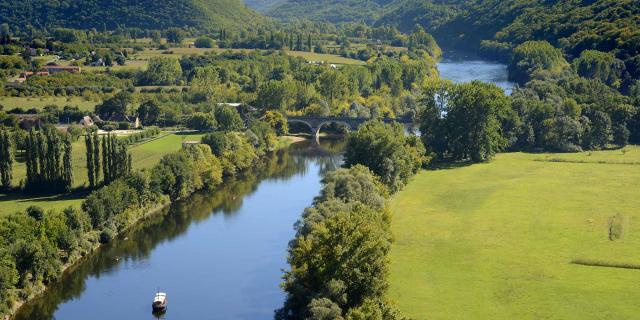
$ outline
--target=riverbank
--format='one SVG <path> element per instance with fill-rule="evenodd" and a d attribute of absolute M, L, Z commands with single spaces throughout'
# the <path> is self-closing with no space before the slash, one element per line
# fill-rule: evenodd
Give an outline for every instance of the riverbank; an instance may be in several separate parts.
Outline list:
<path fill-rule="evenodd" d="M 610 262 L 615 265 L 640 263 L 640 227 L 632 222 L 640 218 L 640 166 L 631 164 L 640 159 L 640 146 L 628 146 L 626 153 L 619 150 L 561 154 L 502 153 L 497 155 L 493 162 L 420 172 L 390 203 L 393 214 L 392 230 L 396 240 L 392 246 L 390 272 L 390 295 L 404 314 L 415 319 L 460 319 L 469 318 L 492 319 L 535 319 L 546 318 L 569 319 L 589 319 L 598 314 L 607 314 L 609 318 L 630 319 L 637 317 L 637 307 L 633 302 L 640 299 L 640 293 L 634 284 L 640 282 L 640 274 L 635 270 L 606 267 L 590 267 L 571 264 L 576 260 L 593 260 Z M 620 229 L 622 233 L 618 239 L 609 232 Z"/>
<path fill-rule="evenodd" d="M 167 197 L 163 197 L 160 202 L 160 203 L 150 208 L 141 209 L 144 213 L 135 219 L 132 224 L 131 224 L 121 231 L 118 235 L 123 234 L 132 228 L 137 224 L 160 212 L 164 209 L 171 205 L 172 202 Z M 60 277 L 62 277 L 68 272 L 72 272 L 74 267 L 78 266 L 91 255 L 95 254 L 104 244 L 97 242 L 87 252 L 83 252 L 79 254 L 73 259 L 62 266 L 60 273 Z M 15 302 L 11 309 L 9 314 L 3 316 L 3 320 L 10 320 L 20 309 L 23 305 L 41 296 L 47 290 L 48 286 L 43 285 L 37 289 L 26 299 Z M 92 236 L 88 234 L 85 240 L 87 240 Z"/>
<path fill-rule="evenodd" d="M 150 317 L 149 301 L 158 287 L 169 293 L 172 304 L 168 314 L 171 318 L 190 319 L 206 317 L 208 311 L 198 307 L 208 302 L 222 319 L 261 319 L 273 317 L 273 309 L 281 307 L 284 295 L 280 287 L 281 271 L 286 265 L 285 253 L 289 240 L 294 234 L 292 226 L 319 191 L 322 173 L 340 166 L 343 141 L 321 141 L 320 146 L 309 140 L 266 157 L 247 172 L 235 178 L 229 179 L 214 191 L 201 191 L 184 200 L 174 202 L 169 209 L 140 223 L 72 268 L 41 296 L 23 307 L 14 320 L 51 319 L 79 320 L 89 317 L 96 320 L 109 319 L 137 319 Z M 112 305 L 124 306 L 115 310 Z"/>
<path fill-rule="evenodd" d="M 108 237 L 112 239 L 126 232 L 147 218 L 162 210 L 172 203 L 167 195 L 159 195 L 157 201 L 152 202 L 152 206 L 146 206 L 142 208 L 130 208 L 125 210 L 122 217 L 119 221 L 120 226 L 117 230 L 117 234 Z M 104 230 L 98 235 L 98 231 L 94 230 L 82 235 L 78 242 L 94 243 L 90 248 L 82 249 L 73 253 L 69 259 L 60 269 L 60 275 L 58 279 L 71 269 L 74 266 L 82 263 L 83 259 L 94 254 L 102 245 L 95 240 L 103 237 Z M 37 298 L 45 292 L 50 284 L 46 285 L 41 285 L 23 291 L 28 293 L 28 297 L 13 304 L 10 314 L 4 318 L 10 318 L 26 303 Z M 285 138 L 280 137 L 278 142 L 284 146 L 289 146 L 294 143 L 293 139 Z M 261 163 L 272 156 L 268 153 L 259 158 L 258 162 Z M 194 188 L 192 192 L 184 195 L 176 200 L 187 197 L 199 190 Z M 236 179 L 233 177 L 229 177 L 224 180 Z"/>

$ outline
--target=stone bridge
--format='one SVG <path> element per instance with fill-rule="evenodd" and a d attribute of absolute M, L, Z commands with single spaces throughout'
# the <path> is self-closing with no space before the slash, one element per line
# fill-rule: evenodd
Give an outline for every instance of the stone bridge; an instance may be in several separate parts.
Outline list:
<path fill-rule="evenodd" d="M 348 130 L 353 131 L 358 129 L 360 125 L 371 119 L 366 118 L 350 117 L 338 117 L 306 116 L 288 116 L 288 123 L 296 123 L 294 122 L 302 123 L 308 126 L 316 139 L 319 139 L 320 130 L 325 124 L 337 123 L 346 126 Z M 386 123 L 390 123 L 395 122 L 403 124 L 406 126 L 410 126 L 413 124 L 410 118 L 382 118 L 381 120 Z"/>

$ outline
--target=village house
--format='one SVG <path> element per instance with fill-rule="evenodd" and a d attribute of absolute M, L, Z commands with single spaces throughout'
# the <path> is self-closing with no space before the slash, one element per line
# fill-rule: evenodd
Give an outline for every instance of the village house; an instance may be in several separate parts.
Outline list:
<path fill-rule="evenodd" d="M 84 116 L 79 122 L 79 124 L 85 127 L 89 127 L 94 125 L 94 121 L 93 120 L 90 116 L 86 115 L 88 116 Z"/>

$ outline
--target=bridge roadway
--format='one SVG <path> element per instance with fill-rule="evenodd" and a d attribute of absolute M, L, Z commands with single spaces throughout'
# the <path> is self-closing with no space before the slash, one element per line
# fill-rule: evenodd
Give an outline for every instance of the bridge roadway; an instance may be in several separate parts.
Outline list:
<path fill-rule="evenodd" d="M 349 130 L 353 131 L 358 129 L 360 125 L 371 119 L 366 118 L 350 117 L 338 117 L 306 116 L 287 116 L 288 123 L 293 123 L 295 122 L 302 123 L 308 126 L 316 139 L 319 139 L 320 130 L 324 125 L 332 123 L 337 123 L 345 125 Z M 394 122 L 403 124 L 406 126 L 410 126 L 413 124 L 410 118 L 382 118 L 381 120 L 386 123 L 392 123 Z"/>

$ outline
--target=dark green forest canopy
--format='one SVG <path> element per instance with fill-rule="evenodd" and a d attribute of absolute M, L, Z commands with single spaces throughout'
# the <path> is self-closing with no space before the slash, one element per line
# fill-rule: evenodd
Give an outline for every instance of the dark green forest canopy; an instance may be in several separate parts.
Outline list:
<path fill-rule="evenodd" d="M 136 27 L 144 29 L 166 29 L 172 27 L 217 28 L 222 27 L 236 29 L 241 29 L 253 25 L 259 25 L 265 23 L 268 19 L 249 9 L 239 0 L 165 0 L 161 1 L 147 0 L 134 1 L 128 0 L 86 0 L 82 1 L 64 0 L 57 1 L 41 0 L 24 1 L 0 0 L 0 23 L 7 23 L 11 26 L 18 26 L 23 30 L 27 24 L 39 29 L 60 27 L 84 29 L 112 30 L 118 27 Z"/>
<path fill-rule="evenodd" d="M 589 1 L 575 0 L 548 1 L 536 0 L 452 0 L 438 1 L 430 0 L 420 1 L 398 0 L 388 6 L 385 14 L 377 23 L 396 25 L 402 30 L 410 30 L 418 23 L 435 35 L 441 45 L 448 46 L 464 46 L 475 49 L 481 41 L 494 39 L 514 46 L 529 40 L 547 40 L 554 46 L 563 48 L 566 52 L 576 58 L 583 50 L 592 49 L 603 51 L 622 50 L 620 57 L 638 55 L 640 36 L 640 4 L 634 0 L 593 0 Z"/>
<path fill-rule="evenodd" d="M 324 0 L 320 1 L 314 0 L 280 0 L 269 6 L 264 12 L 269 15 L 282 20 L 289 21 L 302 18 L 317 21 L 326 21 L 336 23 L 342 22 L 363 21 L 369 23 L 373 23 L 383 12 L 383 8 L 394 0 Z"/>

